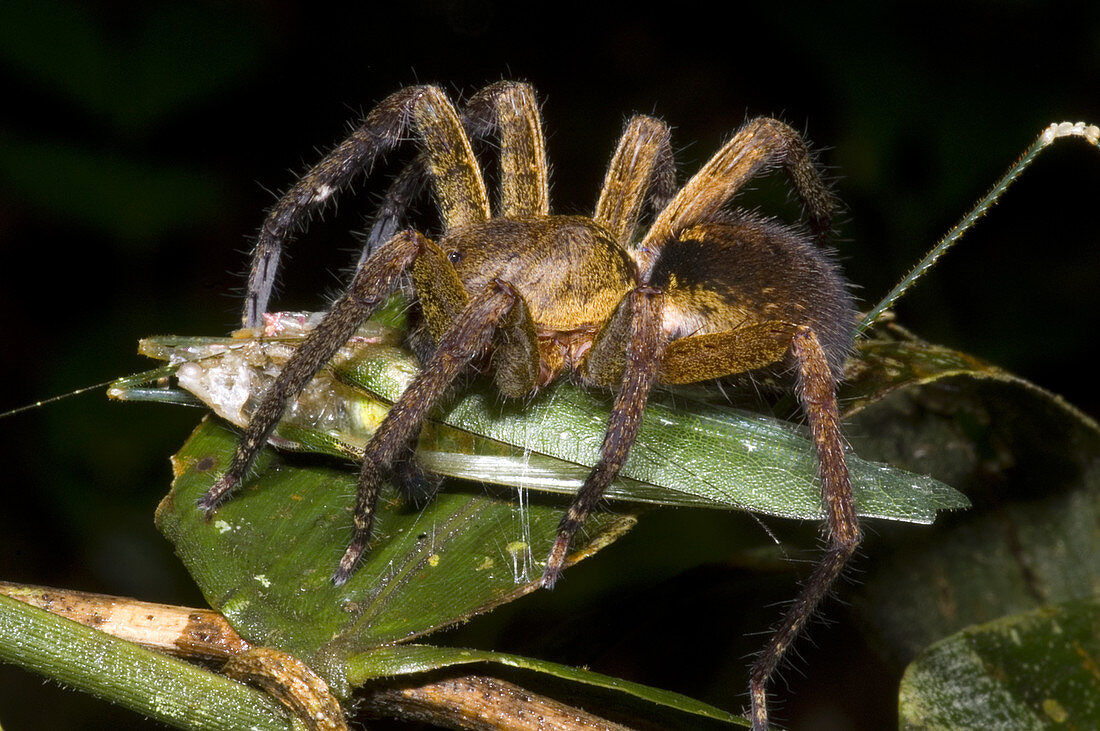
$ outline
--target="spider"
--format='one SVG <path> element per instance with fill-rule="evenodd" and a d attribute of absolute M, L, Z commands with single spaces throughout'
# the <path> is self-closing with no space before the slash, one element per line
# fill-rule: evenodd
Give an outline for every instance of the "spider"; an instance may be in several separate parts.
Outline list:
<path fill-rule="evenodd" d="M 248 286 L 243 324 L 256 328 L 266 310 L 282 248 L 306 217 L 411 134 L 419 142 L 419 156 L 391 183 L 368 248 L 348 288 L 261 398 L 228 469 L 198 503 L 209 517 L 239 486 L 288 404 L 365 319 L 408 279 L 423 323 L 409 338 L 423 368 L 393 407 L 366 447 L 359 478 L 351 540 L 332 577 L 337 586 L 348 580 L 367 547 L 382 480 L 387 477 L 409 490 L 427 477 L 415 466 L 414 445 L 425 418 L 465 371 L 475 369 L 490 375 L 503 397 L 524 399 L 561 376 L 616 392 L 598 461 L 563 516 L 540 583 L 551 589 L 563 570 L 571 540 L 628 457 L 650 392 L 657 384 L 689 384 L 762 370 L 791 371 L 815 447 L 829 539 L 824 555 L 750 670 L 751 717 L 755 729 L 767 728 L 766 681 L 861 541 L 834 392 L 852 342 L 856 311 L 846 283 L 825 244 L 835 203 L 799 133 L 769 117 L 750 120 L 677 192 L 668 125 L 656 118 L 631 117 L 614 153 L 593 216 L 551 215 L 543 131 L 535 94 L 527 84 L 501 81 L 478 92 L 460 112 L 436 86 L 402 88 L 376 106 L 349 138 L 322 159 L 273 206 L 260 230 Z M 726 205 L 749 180 L 782 166 L 807 213 L 808 227 L 794 227 Z M 414 230 L 398 230 L 402 214 L 424 180 L 431 180 L 443 227 L 434 239 Z M 501 179 L 497 211 L 493 209 L 472 143 L 491 134 L 499 138 Z"/>

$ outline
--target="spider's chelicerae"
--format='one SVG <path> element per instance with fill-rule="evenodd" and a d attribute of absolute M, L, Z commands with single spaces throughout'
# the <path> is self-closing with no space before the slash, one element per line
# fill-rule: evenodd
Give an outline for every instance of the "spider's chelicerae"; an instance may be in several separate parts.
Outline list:
<path fill-rule="evenodd" d="M 423 367 L 366 445 L 354 511 L 354 532 L 332 580 L 345 583 L 366 549 L 383 476 L 406 486 L 419 479 L 413 449 L 426 415 L 469 367 L 486 370 L 506 398 L 527 397 L 560 376 L 617 392 L 598 462 L 565 512 L 541 582 L 552 588 L 563 568 L 570 541 L 624 463 L 637 434 L 649 393 L 655 385 L 695 383 L 768 368 L 792 370 L 817 453 L 828 538 L 826 553 L 751 669 L 751 718 L 756 729 L 767 727 L 765 683 L 860 541 L 834 391 L 851 344 L 856 313 L 847 285 L 824 244 L 835 204 L 798 132 L 772 118 L 751 119 L 677 192 L 667 124 L 647 116 L 631 118 L 611 161 L 593 216 L 551 215 L 543 134 L 535 95 L 525 83 L 502 82 L 483 89 L 459 112 L 437 87 L 406 87 L 381 102 L 350 137 L 325 157 L 276 203 L 261 228 L 248 287 L 244 325 L 257 327 L 266 309 L 282 247 L 305 218 L 412 133 L 421 153 L 395 180 L 383 202 L 375 239 L 348 289 L 279 375 L 256 409 L 228 470 L 199 502 L 210 515 L 239 485 L 291 399 L 394 290 L 410 279 L 423 324 L 412 340 Z M 807 211 L 806 231 L 733 209 L 727 204 L 750 179 L 781 166 Z M 444 229 L 432 238 L 413 230 L 397 230 L 404 213 L 425 178 L 432 182 Z M 471 143 L 490 134 L 499 137 L 501 188 L 495 212 Z"/>

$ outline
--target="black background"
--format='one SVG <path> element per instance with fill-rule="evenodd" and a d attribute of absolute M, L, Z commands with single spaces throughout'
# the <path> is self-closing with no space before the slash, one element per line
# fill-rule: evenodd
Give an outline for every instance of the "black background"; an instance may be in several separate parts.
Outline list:
<path fill-rule="evenodd" d="M 1064 119 L 1100 122 L 1100 11 L 1095 3 L 993 2 L 893 4 L 724 4 L 721 11 L 680 2 L 664 6 L 411 1 L 350 7 L 291 2 L 60 3 L 9 1 L 0 6 L 0 411 L 150 366 L 133 353 L 138 338 L 155 333 L 218 334 L 235 327 L 249 241 L 273 195 L 347 132 L 347 124 L 388 93 L 409 83 L 436 82 L 459 98 L 501 77 L 531 81 L 542 94 L 557 211 L 589 212 L 615 140 L 630 112 L 654 113 L 672 122 L 681 175 L 693 171 L 747 115 L 774 115 L 809 133 L 846 206 L 837 247 L 864 306 L 872 305 L 984 192 L 1047 123 Z M 107 403 L 101 392 L 0 420 L 0 578 L 191 604 L 203 602 L 150 521 L 170 478 L 167 459 L 197 421 L 198 411 Z M 1098 322 L 1100 155 L 1081 144 L 1066 144 L 1047 153 L 964 242 L 897 308 L 900 319 L 925 337 L 983 356 L 1062 394 L 1095 416 L 1100 410 L 1091 352 Z M 135 717 L 0 667 L 0 720 L 6 728 L 93 728 L 140 724 Z M 361 225 L 353 196 L 343 196 L 340 214 L 292 249 L 280 307 L 321 308 L 337 288 L 354 244 L 346 230 Z M 787 673 L 792 689 L 784 714 L 800 728 L 876 728 L 890 717 L 857 714 L 840 698 L 814 716 L 800 690 L 844 656 L 816 654 Z M 739 677 L 730 676 L 735 690 L 707 697 L 737 710 L 745 701 Z"/>

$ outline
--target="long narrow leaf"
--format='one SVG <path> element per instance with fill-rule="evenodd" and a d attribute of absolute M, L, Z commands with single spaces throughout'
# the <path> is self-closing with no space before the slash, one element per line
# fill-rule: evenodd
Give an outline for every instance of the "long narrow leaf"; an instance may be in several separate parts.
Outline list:
<path fill-rule="evenodd" d="M 348 676 L 353 684 L 360 685 L 376 679 L 478 663 L 494 664 L 536 672 L 574 683 L 587 685 L 637 698 L 651 704 L 732 724 L 748 726 L 748 722 L 743 718 L 682 695 L 645 686 L 587 670 L 510 654 L 469 649 L 420 645 L 399 645 L 354 655 L 348 659 Z"/>
<path fill-rule="evenodd" d="M 14 663 L 171 725 L 196 731 L 229 731 L 233 729 L 266 729 L 284 731 L 293 727 L 276 702 L 262 693 L 224 677 L 187 663 L 143 648 L 0 594 L 0 660 Z"/>
<path fill-rule="evenodd" d="M 665 505 L 689 505 L 747 510 L 793 518 L 816 519 L 822 517 L 813 448 L 799 429 L 775 419 L 670 396 L 656 396 L 647 409 L 640 434 L 620 478 L 609 492 L 609 497 Z M 551 492 L 575 492 L 597 460 L 611 402 L 607 396 L 561 381 L 529 401 L 503 401 L 488 382 L 476 382 L 437 417 L 437 427 L 422 438 L 419 455 L 427 468 L 441 474 Z M 354 457 L 416 372 L 414 359 L 396 346 L 394 332 L 371 323 L 350 343 L 289 410 L 276 435 L 278 446 Z M 255 393 L 261 392 L 309 328 L 309 320 L 281 316 L 302 326 L 272 339 L 159 338 L 143 342 L 143 352 L 174 363 L 180 384 L 234 424 L 246 425 Z M 930 478 L 848 456 L 861 515 L 930 524 L 939 510 L 966 507 L 968 501 L 953 489 Z M 133 398 L 138 384 L 127 381 L 112 390 L 116 396 Z"/>

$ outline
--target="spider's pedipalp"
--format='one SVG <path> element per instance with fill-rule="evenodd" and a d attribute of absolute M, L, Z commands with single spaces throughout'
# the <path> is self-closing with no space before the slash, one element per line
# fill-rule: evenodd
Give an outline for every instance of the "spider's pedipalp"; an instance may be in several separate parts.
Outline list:
<path fill-rule="evenodd" d="M 361 126 L 318 163 L 273 206 L 261 227 L 254 253 L 243 317 L 245 328 L 259 327 L 270 297 L 283 245 L 312 210 L 348 185 L 357 175 L 369 171 L 378 157 L 401 142 L 410 124 L 416 130 L 424 146 L 443 217 L 448 227 L 487 220 L 490 214 L 484 182 L 454 106 L 437 87 L 426 86 L 403 89 L 389 96 L 369 113 Z"/>

